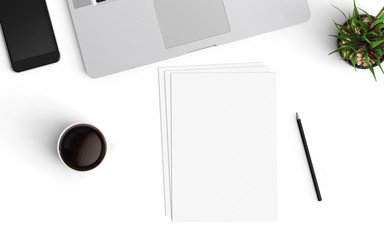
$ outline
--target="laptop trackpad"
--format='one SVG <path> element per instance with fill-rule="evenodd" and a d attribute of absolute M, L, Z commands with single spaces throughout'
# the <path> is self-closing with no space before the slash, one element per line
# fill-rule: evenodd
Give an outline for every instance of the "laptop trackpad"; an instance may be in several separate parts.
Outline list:
<path fill-rule="evenodd" d="M 167 49 L 200 40 L 220 35 L 231 31 L 226 12 L 223 0 L 156 0 L 154 4 L 160 28 L 162 33 L 164 44 Z"/>

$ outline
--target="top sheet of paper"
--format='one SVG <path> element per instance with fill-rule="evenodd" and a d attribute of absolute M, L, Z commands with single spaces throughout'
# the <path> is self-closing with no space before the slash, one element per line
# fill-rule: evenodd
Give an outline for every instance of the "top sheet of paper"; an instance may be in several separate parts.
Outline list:
<path fill-rule="evenodd" d="M 170 88 L 171 74 L 177 72 L 248 72 L 269 72 L 269 67 L 263 66 L 264 64 L 255 62 L 256 63 L 227 64 L 205 65 L 170 67 L 165 67 L 159 68 L 159 79 L 160 99 L 161 121 L 162 143 L 163 163 L 164 185 L 165 214 L 167 216 L 171 216 L 171 202 L 170 169 L 169 150 L 171 147 L 168 143 L 171 137 L 171 131 L 172 127 L 169 120 L 171 115 L 170 110 Z"/>
<path fill-rule="evenodd" d="M 171 139 L 172 183 L 173 204 L 172 219 L 176 221 L 271 221 L 277 219 L 276 154 L 276 82 L 274 73 L 176 73 L 172 75 L 171 85 L 172 135 Z"/>

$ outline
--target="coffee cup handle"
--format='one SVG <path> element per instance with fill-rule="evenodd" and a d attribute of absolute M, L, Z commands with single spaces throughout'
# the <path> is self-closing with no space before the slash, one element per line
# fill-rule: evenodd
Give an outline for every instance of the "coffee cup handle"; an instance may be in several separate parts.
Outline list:
<path fill-rule="evenodd" d="M 117 149 L 117 145 L 115 144 L 107 144 L 108 151 L 116 151 Z"/>

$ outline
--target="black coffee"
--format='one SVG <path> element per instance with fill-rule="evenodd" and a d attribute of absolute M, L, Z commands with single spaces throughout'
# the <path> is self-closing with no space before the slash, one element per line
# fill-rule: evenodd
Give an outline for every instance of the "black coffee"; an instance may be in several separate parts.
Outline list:
<path fill-rule="evenodd" d="M 102 133 L 96 128 L 92 126 L 84 124 L 80 124 L 71 127 L 64 133 L 60 141 L 59 146 L 59 152 L 62 159 L 67 165 L 73 169 L 80 171 L 85 171 L 90 170 L 98 166 L 103 160 L 105 156 L 107 148 L 105 139 Z"/>

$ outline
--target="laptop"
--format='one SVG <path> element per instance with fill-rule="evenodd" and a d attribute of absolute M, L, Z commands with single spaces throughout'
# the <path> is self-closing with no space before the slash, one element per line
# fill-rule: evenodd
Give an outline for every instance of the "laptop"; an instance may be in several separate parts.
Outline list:
<path fill-rule="evenodd" d="M 97 78 L 193 52 L 231 42 L 267 32 L 305 22 L 310 18 L 310 12 L 307 0 L 155 0 L 67 0 L 72 17 L 87 74 L 93 78 Z"/>

